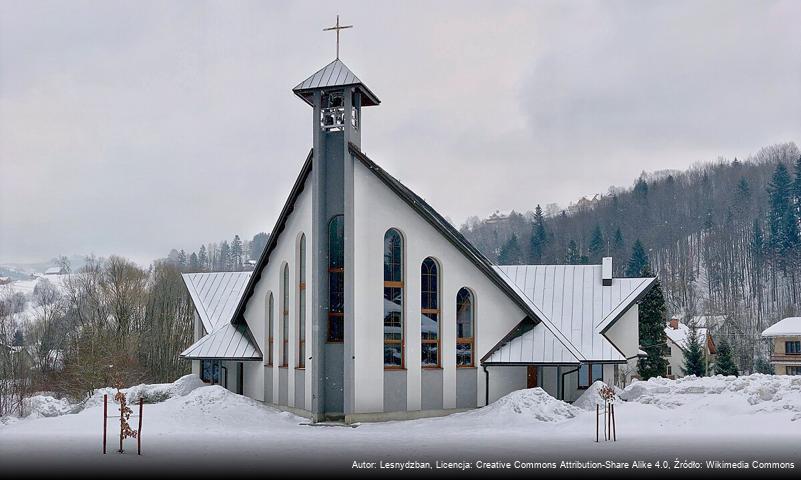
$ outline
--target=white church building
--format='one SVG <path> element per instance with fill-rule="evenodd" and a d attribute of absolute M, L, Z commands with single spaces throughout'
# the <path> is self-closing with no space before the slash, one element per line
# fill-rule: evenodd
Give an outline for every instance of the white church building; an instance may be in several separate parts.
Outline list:
<path fill-rule="evenodd" d="M 612 278 L 612 258 L 605 258 L 602 265 L 494 265 L 437 212 L 368 156 L 362 149 L 361 109 L 379 105 L 379 98 L 338 58 L 296 86 L 293 92 L 312 108 L 312 146 L 253 272 L 189 273 L 183 276 L 196 308 L 196 342 L 181 354 L 205 380 L 316 421 L 334 419 L 349 422 L 421 417 L 480 407 L 514 390 L 539 386 L 557 398 L 572 401 L 597 378 L 617 384 L 623 366 L 638 355 L 638 301 L 653 284 L 654 278 Z"/>

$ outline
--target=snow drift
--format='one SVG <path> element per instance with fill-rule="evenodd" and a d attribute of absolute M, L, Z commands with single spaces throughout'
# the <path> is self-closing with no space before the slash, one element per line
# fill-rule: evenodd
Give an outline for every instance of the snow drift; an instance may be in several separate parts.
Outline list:
<path fill-rule="evenodd" d="M 511 392 L 485 407 L 469 414 L 494 419 L 510 419 L 514 421 L 521 418 L 527 418 L 542 422 L 560 422 L 577 416 L 580 410 L 551 396 L 539 387 Z"/>
<path fill-rule="evenodd" d="M 604 401 L 599 394 L 599 391 L 604 387 L 608 385 L 602 381 L 598 380 L 588 387 L 582 395 L 578 399 L 574 401 L 572 405 L 581 409 L 594 411 L 597 404 L 603 407 Z M 613 387 L 616 393 L 615 401 L 619 400 L 619 396 L 622 392 L 619 388 Z"/>
<path fill-rule="evenodd" d="M 701 377 L 689 376 L 673 380 L 658 377 L 643 381 L 636 381 L 627 387 L 620 395 L 623 400 L 654 405 L 661 408 L 673 408 L 682 406 L 701 397 L 710 395 L 718 397 L 723 401 L 745 402 L 752 412 L 768 412 L 787 411 L 796 412 L 792 420 L 801 420 L 801 377 L 753 374 L 746 376 L 727 376 Z"/>

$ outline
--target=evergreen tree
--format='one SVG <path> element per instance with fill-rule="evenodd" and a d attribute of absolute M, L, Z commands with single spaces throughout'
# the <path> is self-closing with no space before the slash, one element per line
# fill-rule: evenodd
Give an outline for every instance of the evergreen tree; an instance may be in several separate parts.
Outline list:
<path fill-rule="evenodd" d="M 198 263 L 200 271 L 206 271 L 209 265 L 209 261 L 206 246 L 201 244 L 198 255 Z"/>
<path fill-rule="evenodd" d="M 613 267 L 617 275 L 621 274 L 623 271 L 622 267 L 625 249 L 625 243 L 623 235 L 621 230 L 618 226 L 613 236 L 612 245 L 612 255 L 615 260 L 613 263 Z"/>
<path fill-rule="evenodd" d="M 532 264 L 538 264 L 542 262 L 542 258 L 546 242 L 547 236 L 544 224 L 544 216 L 540 205 L 538 204 L 535 209 L 530 245 L 530 253 L 529 257 Z"/>
<path fill-rule="evenodd" d="M 264 232 L 260 232 L 255 235 L 252 239 L 249 246 L 250 256 L 251 259 L 258 260 L 267 244 L 269 239 L 269 235 Z"/>
<path fill-rule="evenodd" d="M 591 236 L 588 250 L 589 262 L 596 263 L 600 263 L 602 257 L 605 249 L 605 244 L 603 234 L 600 225 L 596 224 Z"/>
<path fill-rule="evenodd" d="M 22 331 L 18 329 L 14 332 L 14 334 L 12 342 L 12 346 L 24 346 L 25 344 L 24 335 Z"/>
<path fill-rule="evenodd" d="M 187 265 L 187 257 L 186 253 L 184 249 L 181 249 L 178 254 L 177 263 L 178 265 L 181 270 L 185 269 Z"/>
<path fill-rule="evenodd" d="M 773 375 L 775 374 L 775 370 L 773 366 L 764 356 L 760 355 L 756 360 L 754 366 L 756 373 L 760 373 L 764 374 Z"/>
<path fill-rule="evenodd" d="M 792 200 L 793 202 L 795 215 L 800 226 L 801 226 L 801 157 L 800 155 L 795 164 L 795 177 L 794 182 L 792 188 Z"/>
<path fill-rule="evenodd" d="M 715 367 L 715 373 L 722 375 L 731 375 L 738 376 L 739 372 L 733 358 L 733 353 L 729 343 L 725 338 L 720 341 L 718 346 Z"/>
<path fill-rule="evenodd" d="M 219 266 L 218 270 L 223 271 L 232 271 L 231 251 L 230 247 L 227 241 L 223 241 L 220 246 L 219 257 Z"/>
<path fill-rule="evenodd" d="M 694 323 L 690 328 L 689 337 L 687 340 L 685 348 L 683 352 L 683 373 L 686 375 L 694 375 L 698 377 L 706 376 L 706 363 L 704 357 L 704 347 L 699 338 L 698 331 Z"/>
<path fill-rule="evenodd" d="M 643 276 L 645 270 L 649 265 L 649 259 L 644 247 L 639 239 L 637 239 L 632 248 L 632 253 L 625 271 L 626 277 L 638 277 Z"/>
<path fill-rule="evenodd" d="M 795 225 L 795 222 L 789 222 L 788 217 L 794 217 L 792 210 L 792 193 L 791 189 L 792 185 L 790 176 L 786 167 L 783 163 L 779 163 L 775 170 L 771 181 L 768 186 L 769 202 L 768 224 L 769 242 L 775 253 L 781 255 L 787 251 L 791 240 L 791 236 L 788 227 L 790 224 Z"/>
<path fill-rule="evenodd" d="M 513 233 L 506 243 L 501 247 L 498 258 L 499 265 L 514 265 L 522 263 L 522 252 L 517 235 Z"/>
<path fill-rule="evenodd" d="M 231 269 L 235 271 L 241 271 L 243 263 L 243 247 L 242 242 L 239 235 L 235 235 L 231 244 Z"/>
<path fill-rule="evenodd" d="M 565 257 L 565 264 L 575 265 L 580 263 L 580 257 L 577 245 L 574 240 L 570 240 Z"/>
<path fill-rule="evenodd" d="M 754 219 L 752 229 L 752 236 L 750 244 L 750 249 L 752 255 L 758 262 L 761 257 L 764 251 L 764 235 L 760 223 L 758 219 Z"/>
<path fill-rule="evenodd" d="M 189 270 L 192 272 L 196 272 L 200 271 L 200 266 L 198 256 L 195 252 L 192 252 L 189 258 Z"/>
<path fill-rule="evenodd" d="M 664 356 L 667 345 L 667 338 L 665 332 L 667 313 L 663 291 L 658 278 L 650 291 L 644 296 L 639 305 L 639 341 L 642 348 L 647 354 L 646 358 L 641 358 L 638 363 L 638 372 L 641 379 L 646 380 L 652 377 L 660 376 L 665 374 L 668 363 Z M 646 265 L 639 275 L 651 276 L 650 268 Z"/>

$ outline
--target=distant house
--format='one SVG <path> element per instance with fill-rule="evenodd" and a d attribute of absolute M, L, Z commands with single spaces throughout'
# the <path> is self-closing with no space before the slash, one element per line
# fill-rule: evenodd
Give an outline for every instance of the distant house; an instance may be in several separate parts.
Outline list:
<path fill-rule="evenodd" d="M 45 275 L 58 275 L 65 274 L 67 273 L 65 269 L 64 268 L 59 266 L 54 266 L 56 267 L 50 267 L 45 271 Z"/>
<path fill-rule="evenodd" d="M 666 374 L 667 378 L 674 378 L 683 377 L 684 355 L 688 345 L 691 333 L 691 328 L 677 319 L 671 319 L 665 328 L 665 332 L 668 339 L 668 364 Z M 714 341 L 709 333 L 709 329 L 704 327 L 697 327 L 696 332 L 699 342 L 703 347 L 704 356 L 707 373 L 710 373 L 717 351 Z"/>
<path fill-rule="evenodd" d="M 773 347 L 770 361 L 774 368 L 776 374 L 781 375 L 801 375 L 801 317 L 788 317 L 776 323 L 762 332 L 762 336 L 766 338 L 771 338 Z"/>
<path fill-rule="evenodd" d="M 11 283 L 11 279 L 8 277 L 4 276 L 0 276 L 0 285 L 3 285 Z"/>

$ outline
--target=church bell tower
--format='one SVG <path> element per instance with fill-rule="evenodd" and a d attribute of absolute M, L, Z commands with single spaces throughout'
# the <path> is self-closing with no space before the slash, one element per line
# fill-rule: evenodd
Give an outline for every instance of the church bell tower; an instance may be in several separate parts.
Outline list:
<path fill-rule="evenodd" d="M 311 303 L 314 307 L 310 356 L 313 370 L 312 391 L 312 412 L 316 421 L 342 418 L 353 411 L 353 250 L 353 176 L 354 160 L 349 151 L 350 145 L 361 150 L 361 111 L 363 107 L 378 105 L 380 101 L 360 79 L 339 59 L 339 31 L 352 26 L 340 26 L 337 17 L 337 25 L 325 30 L 335 30 L 337 34 L 337 58 L 296 86 L 292 91 L 313 109 L 312 118 L 313 151 L 311 176 L 312 180 Z"/>

